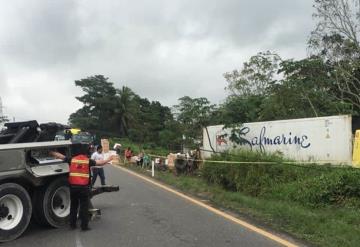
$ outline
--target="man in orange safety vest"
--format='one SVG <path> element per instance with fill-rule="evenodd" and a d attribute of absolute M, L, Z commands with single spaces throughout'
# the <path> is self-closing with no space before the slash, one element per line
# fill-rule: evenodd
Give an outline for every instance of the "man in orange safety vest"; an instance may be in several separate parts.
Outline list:
<path fill-rule="evenodd" d="M 78 209 L 79 207 L 79 215 L 81 222 L 81 228 L 83 231 L 90 230 L 88 225 L 89 221 L 89 217 L 88 213 L 89 207 L 91 183 L 90 174 L 91 174 L 90 169 L 93 166 L 102 166 L 107 164 L 114 158 L 112 156 L 105 160 L 97 160 L 89 159 L 87 155 L 88 153 L 88 145 L 82 144 L 72 144 L 72 158 L 69 158 L 62 154 L 61 153 L 52 151 L 50 154 L 55 157 L 63 160 L 69 164 L 69 175 L 68 179 L 70 187 L 70 195 L 71 199 L 70 212 L 70 226 L 73 230 L 77 227 L 76 223 L 77 219 Z"/>

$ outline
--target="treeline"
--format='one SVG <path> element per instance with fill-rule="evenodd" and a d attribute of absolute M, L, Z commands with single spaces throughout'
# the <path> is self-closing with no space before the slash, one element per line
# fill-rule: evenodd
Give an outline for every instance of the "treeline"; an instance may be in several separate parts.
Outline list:
<path fill-rule="evenodd" d="M 69 121 L 72 126 L 79 127 L 103 137 L 107 136 L 126 137 L 138 143 L 145 143 L 164 146 L 171 141 L 178 142 L 179 134 L 179 124 L 175 121 L 170 108 L 162 105 L 156 101 L 150 101 L 146 98 L 142 98 L 128 87 L 124 86 L 119 89 L 114 87 L 114 84 L 107 78 L 102 75 L 97 75 L 75 81 L 75 85 L 81 87 L 85 94 L 77 98 L 84 106 L 74 113 L 70 115 Z"/>
<path fill-rule="evenodd" d="M 102 75 L 96 75 L 87 78 L 75 81 L 75 85 L 82 88 L 84 95 L 77 98 L 84 106 L 69 116 L 69 122 L 71 126 L 80 128 L 94 133 L 98 136 L 105 137 L 117 137 L 128 138 L 132 141 L 153 146 L 169 147 L 175 149 L 184 144 L 188 146 L 195 146 L 200 144 L 202 127 L 215 122 L 211 120 L 216 112 L 216 107 L 209 102 L 206 98 L 191 98 L 186 96 L 179 99 L 179 104 L 170 108 L 162 105 L 157 101 L 150 101 L 146 98 L 141 97 L 128 87 L 124 86 L 120 89 L 114 87 L 114 83 Z"/>
<path fill-rule="evenodd" d="M 193 98 L 186 96 L 180 98 L 177 105 L 170 108 L 162 105 L 156 101 L 151 101 L 138 95 L 126 86 L 118 89 L 104 76 L 98 75 L 75 81 L 76 86 L 81 87 L 85 94 L 77 99 L 85 105 L 69 117 L 70 124 L 99 134 L 130 138 L 132 141 L 166 147 L 170 144 L 174 145 L 185 144 L 189 146 L 195 146 L 200 145 L 203 127 L 214 124 L 224 124 L 229 125 L 247 122 L 322 116 L 342 114 L 351 114 L 358 117 L 360 113 L 360 45 L 359 41 L 360 25 L 360 12 L 358 6 L 358 1 L 348 0 L 316 0 L 314 5 L 315 11 L 314 16 L 317 26 L 310 36 L 308 44 L 309 56 L 301 60 L 289 59 L 284 59 L 274 52 L 261 52 L 253 56 L 240 68 L 223 74 L 228 84 L 226 89 L 227 96 L 223 104 L 217 105 L 211 104 L 207 98 Z"/>

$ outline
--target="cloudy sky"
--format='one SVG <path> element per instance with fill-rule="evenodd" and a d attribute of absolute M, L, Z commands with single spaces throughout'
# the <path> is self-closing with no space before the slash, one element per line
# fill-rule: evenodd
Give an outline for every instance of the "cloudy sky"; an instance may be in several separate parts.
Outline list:
<path fill-rule="evenodd" d="M 278 52 L 283 58 L 301 58 L 306 56 L 306 42 L 310 32 L 314 28 L 312 0 L 140 0 L 136 1 L 124 0 L 104 0 L 100 1 L 80 0 L 3 0 L 0 9 L 0 95 L 4 106 L 3 110 L 6 115 L 19 121 L 35 119 L 41 122 L 55 121 L 66 123 L 69 115 L 82 105 L 74 98 L 83 92 L 73 84 L 75 80 L 102 73 L 118 86 L 127 85 L 140 95 L 169 106 L 176 104 L 178 98 L 187 95 L 193 97 L 206 97 L 214 103 L 221 103 L 226 96 L 223 73 L 241 67 L 242 63 L 257 52 L 269 50 Z"/>

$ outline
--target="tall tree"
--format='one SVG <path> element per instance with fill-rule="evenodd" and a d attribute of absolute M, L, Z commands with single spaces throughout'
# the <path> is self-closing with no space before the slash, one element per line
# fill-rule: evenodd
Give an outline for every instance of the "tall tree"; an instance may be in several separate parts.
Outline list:
<path fill-rule="evenodd" d="M 150 143 L 160 145 L 164 143 L 160 139 L 160 133 L 166 130 L 168 131 L 163 133 L 169 133 L 173 134 L 171 129 L 169 129 L 170 125 L 168 125 L 168 121 L 173 121 L 173 117 L 169 108 L 165 106 L 162 106 L 160 102 L 156 101 L 150 102 L 148 99 L 139 97 L 137 100 L 138 104 L 138 111 L 133 113 L 137 123 L 134 127 L 132 132 L 133 138 L 142 143 Z"/>
<path fill-rule="evenodd" d="M 76 112 L 71 115 L 69 120 L 70 124 L 75 126 L 93 131 L 110 130 L 113 124 L 109 119 L 112 119 L 114 112 L 114 104 L 116 95 L 116 91 L 114 87 L 112 82 L 109 82 L 107 78 L 102 75 L 95 75 L 87 78 L 75 81 L 75 85 L 81 87 L 85 94 L 82 96 L 76 97 L 76 99 L 83 103 L 83 107 Z"/>
<path fill-rule="evenodd" d="M 117 92 L 117 96 L 115 102 L 115 109 L 114 116 L 116 120 L 117 125 L 119 128 L 119 132 L 121 136 L 128 136 L 130 128 L 135 125 L 135 120 L 136 122 L 134 115 L 138 109 L 138 105 L 136 99 L 140 97 L 134 93 L 129 87 L 124 86 L 120 89 L 117 89 L 116 92 Z"/>
<path fill-rule="evenodd" d="M 281 60 L 280 56 L 274 53 L 268 51 L 266 52 L 261 52 L 256 55 L 251 57 L 248 62 L 245 62 L 240 70 L 234 70 L 230 72 L 225 73 L 224 76 L 228 83 L 228 87 L 227 88 L 231 95 L 239 96 L 244 97 L 255 95 L 261 95 L 265 94 L 268 88 L 275 80 L 274 76 L 276 75 Z"/>
<path fill-rule="evenodd" d="M 141 143 L 151 143 L 155 145 L 166 145 L 165 139 L 174 141 L 172 142 L 178 142 L 180 136 L 179 125 L 174 119 L 169 107 L 162 106 L 160 102 L 154 101 L 150 102 L 147 98 L 142 98 L 133 91 L 128 86 L 123 86 L 119 89 L 115 88 L 112 83 L 108 79 L 101 75 L 98 75 L 75 81 L 76 86 L 80 86 L 85 93 L 81 96 L 76 98 L 83 103 L 83 107 L 78 110 L 70 116 L 69 121 L 71 125 L 88 130 L 103 136 L 110 136 L 127 137 L 136 142 Z"/>
<path fill-rule="evenodd" d="M 262 110 L 262 106 L 265 96 L 263 95 L 254 95 L 246 97 L 242 97 L 231 95 L 226 98 L 224 103 L 219 107 L 220 115 L 221 116 L 217 118 L 222 120 L 221 124 L 230 125 L 235 123 L 239 124 L 241 123 L 259 121 L 263 120 L 260 113 Z"/>
<path fill-rule="evenodd" d="M 323 50 L 323 48 L 327 48 L 326 42 L 331 42 L 327 44 L 335 44 L 339 42 L 342 43 L 345 39 L 348 43 L 348 47 L 352 46 L 352 49 L 358 53 L 360 50 L 359 36 L 360 32 L 360 27 L 359 23 L 360 17 L 360 0 L 315 0 L 314 8 L 316 13 L 312 14 L 317 21 L 316 29 L 311 33 L 310 43 L 313 48 L 319 48 L 319 50 Z M 339 55 L 338 51 L 332 49 L 327 52 L 332 52 L 335 56 Z M 334 48 L 342 48 L 340 47 L 331 47 Z M 346 49 L 346 46 L 342 47 Z"/>
<path fill-rule="evenodd" d="M 266 52 L 261 52 L 251 57 L 248 61 L 244 63 L 241 69 L 225 73 L 224 76 L 228 83 L 227 91 L 230 93 L 224 104 L 221 105 L 220 110 L 222 115 L 223 123 L 227 125 L 230 125 L 234 123 L 240 123 L 263 120 L 261 117 L 260 113 L 262 109 L 262 103 L 269 94 L 270 87 L 277 82 L 278 72 L 280 64 L 282 60 L 278 54 L 268 51 Z"/>
<path fill-rule="evenodd" d="M 263 109 L 261 113 L 262 117 L 266 120 L 277 118 L 288 118 L 311 117 L 316 117 L 350 112 L 350 105 L 337 100 L 333 95 L 333 81 L 328 77 L 329 69 L 321 58 L 317 57 L 310 57 L 308 58 L 296 61 L 291 59 L 283 61 L 280 65 L 279 72 L 283 74 L 283 78 L 277 83 L 271 86 L 271 93 L 264 102 Z"/>
<path fill-rule="evenodd" d="M 202 135 L 202 129 L 210 124 L 211 124 L 211 116 L 215 109 L 215 105 L 211 104 L 208 99 L 204 97 L 196 98 L 192 98 L 188 96 L 183 96 L 185 97 L 179 98 L 179 104 L 174 106 L 176 118 L 182 126 L 182 130 L 184 135 L 186 144 L 191 145 L 200 144 Z"/>
<path fill-rule="evenodd" d="M 333 96 L 339 100 L 352 104 L 357 112 L 360 113 L 360 34 L 360 0 L 315 0 L 314 6 L 316 11 L 313 15 L 317 21 L 317 25 L 311 36 L 309 43 L 310 47 L 315 54 L 322 56 L 324 60 L 331 70 L 329 74 L 334 83 L 334 92 Z"/>

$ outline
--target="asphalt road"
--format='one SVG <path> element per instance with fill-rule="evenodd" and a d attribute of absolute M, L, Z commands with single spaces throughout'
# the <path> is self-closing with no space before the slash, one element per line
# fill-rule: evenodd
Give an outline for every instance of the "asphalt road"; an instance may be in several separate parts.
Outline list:
<path fill-rule="evenodd" d="M 279 244 L 255 232 L 249 230 L 186 200 L 116 168 L 110 166 L 105 168 L 106 175 L 108 184 L 117 184 L 121 187 L 119 192 L 102 194 L 93 199 L 94 205 L 102 210 L 102 217 L 90 223 L 91 231 L 85 232 L 78 230 L 69 230 L 68 228 L 56 229 L 42 228 L 32 223 L 27 231 L 17 240 L 0 245 L 2 246 L 21 247 L 30 246 L 49 247 L 63 246 L 86 247 L 98 246 L 103 247 L 127 246 L 135 247 L 139 246 L 156 247 L 188 247 L 192 246 L 196 247 L 255 246 L 280 246 Z"/>

